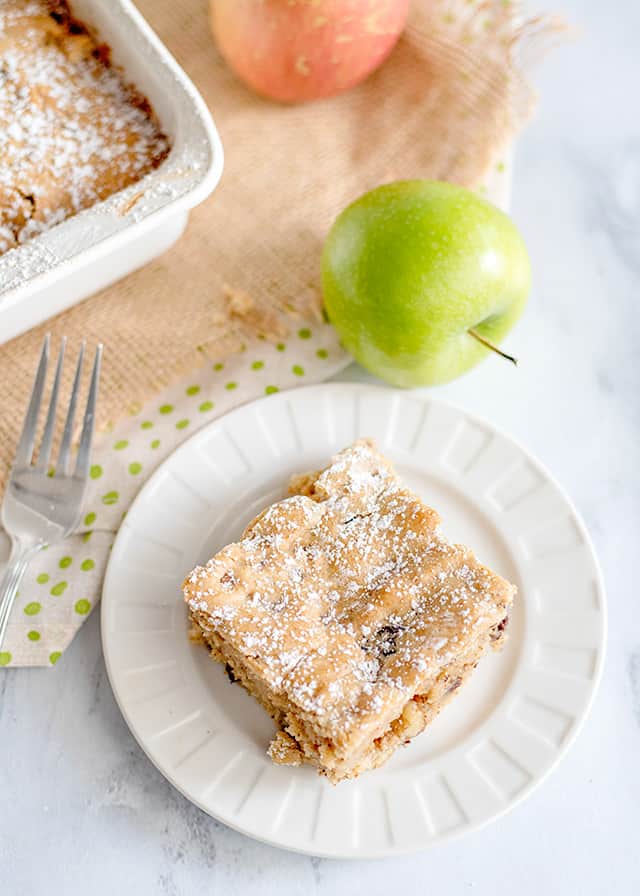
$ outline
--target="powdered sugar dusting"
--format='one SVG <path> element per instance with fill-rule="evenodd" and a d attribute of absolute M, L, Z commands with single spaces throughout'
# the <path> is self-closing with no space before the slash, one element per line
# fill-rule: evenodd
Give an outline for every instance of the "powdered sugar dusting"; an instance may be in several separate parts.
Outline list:
<path fill-rule="evenodd" d="M 145 100 L 136 93 L 108 63 L 108 48 L 95 42 L 83 25 L 72 18 L 65 3 L 42 0 L 2 0 L 0 7 L 0 155 L 0 253 L 11 249 L 134 182 L 159 165 L 168 153 L 168 141 L 160 131 Z"/>
<path fill-rule="evenodd" d="M 514 594 L 512 586 L 479 564 L 468 549 L 450 543 L 440 531 L 438 515 L 402 486 L 395 472 L 369 441 L 362 440 L 338 454 L 322 473 L 293 477 L 293 496 L 272 506 L 249 525 L 241 542 L 227 546 L 203 567 L 196 568 L 185 581 L 184 592 L 193 617 L 205 634 L 214 632 L 240 653 L 273 691 L 284 695 L 334 739 L 345 740 L 357 726 L 365 726 L 379 715 L 401 706 L 422 682 L 433 680 L 444 665 L 464 656 L 475 646 L 478 638 L 503 619 Z"/>

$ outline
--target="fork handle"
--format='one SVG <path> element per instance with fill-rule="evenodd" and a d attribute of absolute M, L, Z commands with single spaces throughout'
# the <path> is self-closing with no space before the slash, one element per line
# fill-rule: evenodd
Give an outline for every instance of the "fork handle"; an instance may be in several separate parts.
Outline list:
<path fill-rule="evenodd" d="M 16 538 L 12 539 L 11 551 L 7 567 L 0 582 L 0 649 L 3 642 L 9 618 L 20 583 L 31 559 L 44 545 L 42 542 L 25 542 Z"/>

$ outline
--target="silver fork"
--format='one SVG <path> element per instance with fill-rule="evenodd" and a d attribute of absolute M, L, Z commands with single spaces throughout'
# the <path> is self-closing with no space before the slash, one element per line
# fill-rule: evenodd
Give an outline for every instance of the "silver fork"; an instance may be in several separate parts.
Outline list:
<path fill-rule="evenodd" d="M 50 336 L 46 335 L 43 345 L 32 392 L 15 458 L 6 488 L 0 520 L 11 541 L 10 559 L 0 584 L 0 647 L 3 641 L 9 617 L 20 582 L 32 557 L 45 546 L 58 542 L 70 534 L 79 522 L 88 478 L 102 351 L 102 345 L 97 346 L 75 467 L 70 472 L 70 458 L 73 424 L 78 396 L 85 348 L 85 342 L 81 346 L 54 476 L 47 475 L 55 426 L 56 410 L 66 342 L 63 338 L 58 358 L 41 446 L 36 463 L 32 463 L 36 431 L 49 360 Z"/>

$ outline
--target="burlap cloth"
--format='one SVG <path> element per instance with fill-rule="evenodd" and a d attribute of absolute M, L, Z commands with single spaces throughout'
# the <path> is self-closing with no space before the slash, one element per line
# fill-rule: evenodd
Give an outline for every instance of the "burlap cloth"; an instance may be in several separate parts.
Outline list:
<path fill-rule="evenodd" d="M 261 330 L 267 338 L 277 338 L 320 313 L 319 258 L 323 238 L 336 214 L 363 191 L 396 178 L 430 177 L 479 188 L 531 111 L 535 99 L 523 73 L 524 55 L 546 46 L 559 26 L 548 19 L 523 20 L 517 2 L 470 0 L 415 0 L 409 28 L 384 66 L 358 88 L 338 98 L 302 106 L 284 107 L 258 99 L 240 84 L 219 58 L 209 33 L 207 0 L 139 0 L 139 8 L 199 88 L 214 117 L 225 148 L 226 162 L 220 187 L 191 216 L 186 233 L 172 249 L 146 267 L 63 314 L 0 348 L 1 415 L 0 420 L 0 488 L 11 462 L 44 332 L 68 336 L 72 345 L 84 337 L 90 345 L 102 340 L 106 348 L 99 411 L 103 424 L 119 418 L 133 402 L 144 400 L 208 357 L 223 358 Z"/>

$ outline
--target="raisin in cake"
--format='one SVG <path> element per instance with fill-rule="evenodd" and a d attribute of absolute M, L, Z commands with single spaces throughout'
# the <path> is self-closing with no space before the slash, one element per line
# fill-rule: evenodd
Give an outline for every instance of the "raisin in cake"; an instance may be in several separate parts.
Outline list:
<path fill-rule="evenodd" d="M 290 497 L 271 506 L 249 524 L 240 541 L 224 548 L 203 567 L 196 568 L 184 582 L 184 594 L 197 635 L 208 644 L 212 654 L 270 712 L 279 730 L 268 751 L 274 761 L 290 764 L 311 763 L 334 783 L 383 764 L 398 747 L 418 735 L 466 680 L 488 648 L 500 645 L 515 591 L 513 586 L 478 562 L 469 548 L 450 543 L 439 530 L 439 515 L 403 486 L 389 463 L 369 441 L 361 440 L 338 454 L 324 471 L 293 477 Z"/>

